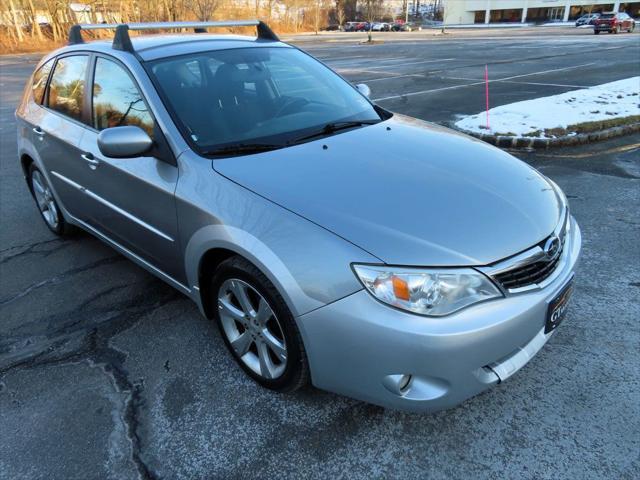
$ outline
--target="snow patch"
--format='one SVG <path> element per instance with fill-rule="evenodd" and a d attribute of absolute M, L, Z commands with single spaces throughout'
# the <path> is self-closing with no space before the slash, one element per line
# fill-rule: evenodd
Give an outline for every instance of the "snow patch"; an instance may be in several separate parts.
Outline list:
<path fill-rule="evenodd" d="M 575 90 L 561 94 L 513 103 L 489 109 L 490 131 L 486 127 L 486 111 L 465 117 L 454 124 L 458 129 L 470 132 L 500 134 L 522 137 L 527 136 L 545 138 L 544 129 L 564 128 L 586 122 L 608 120 L 636 115 L 640 115 L 640 76 L 629 78 L 584 89 Z"/>

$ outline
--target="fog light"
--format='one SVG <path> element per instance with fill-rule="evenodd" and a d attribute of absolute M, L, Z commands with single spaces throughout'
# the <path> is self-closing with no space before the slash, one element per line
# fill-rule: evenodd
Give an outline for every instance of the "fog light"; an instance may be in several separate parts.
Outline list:
<path fill-rule="evenodd" d="M 409 390 L 412 380 L 412 376 L 408 374 L 398 374 L 394 375 L 389 375 L 384 378 L 382 383 L 389 391 L 395 394 L 400 396 L 404 396 Z"/>
<path fill-rule="evenodd" d="M 409 386 L 412 376 L 404 374 L 400 379 L 398 386 L 401 393 L 405 393 Z"/>

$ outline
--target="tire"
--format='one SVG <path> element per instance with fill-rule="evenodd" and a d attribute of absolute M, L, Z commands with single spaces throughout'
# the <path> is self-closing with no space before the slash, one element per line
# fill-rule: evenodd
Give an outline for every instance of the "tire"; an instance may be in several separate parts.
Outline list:
<path fill-rule="evenodd" d="M 617 25 L 613 31 L 614 34 L 619 34 L 620 32 L 620 27 L 618 24 L 618 27 Z"/>
<path fill-rule="evenodd" d="M 28 185 L 37 207 L 46 226 L 55 234 L 59 236 L 66 236 L 74 234 L 76 230 L 74 226 L 69 224 L 65 219 L 59 206 L 52 193 L 51 187 L 45 177 L 35 163 L 31 163 L 28 174 Z"/>
<path fill-rule="evenodd" d="M 600 33 L 600 31 L 598 30 L 594 30 L 594 34 L 597 35 L 601 34 Z"/>
<path fill-rule="evenodd" d="M 232 355 L 243 370 L 261 386 L 279 392 L 292 392 L 306 385 L 309 380 L 309 367 L 302 339 L 293 316 L 278 291 L 262 272 L 242 257 L 234 256 L 221 263 L 211 279 L 209 292 L 212 297 L 212 305 L 216 305 L 214 317 L 224 341 Z M 268 305 L 263 308 L 262 300 Z M 248 300 L 250 308 L 245 307 Z"/>

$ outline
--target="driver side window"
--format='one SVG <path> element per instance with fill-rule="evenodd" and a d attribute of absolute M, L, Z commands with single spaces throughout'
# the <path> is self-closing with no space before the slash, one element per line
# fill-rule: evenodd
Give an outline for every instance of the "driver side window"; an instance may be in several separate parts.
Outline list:
<path fill-rule="evenodd" d="M 102 57 L 97 57 L 92 94 L 93 101 L 92 112 L 93 127 L 99 130 L 119 126 L 131 125 L 140 127 L 153 138 L 154 121 L 140 92 L 130 76 L 120 65 Z"/>

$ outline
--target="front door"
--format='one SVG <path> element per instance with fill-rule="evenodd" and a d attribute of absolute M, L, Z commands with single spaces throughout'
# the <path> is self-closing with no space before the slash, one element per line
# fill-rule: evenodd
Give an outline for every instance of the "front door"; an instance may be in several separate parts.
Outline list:
<path fill-rule="evenodd" d="M 58 58 L 43 103 L 43 107 L 36 108 L 32 117 L 34 142 L 47 174 L 64 208 L 73 216 L 82 220 L 86 220 L 85 198 L 81 188 L 90 170 L 79 149 L 79 143 L 86 129 L 83 123 L 85 103 L 85 89 L 89 59 L 87 54 L 75 54 Z"/>
<path fill-rule="evenodd" d="M 114 60 L 101 56 L 96 56 L 91 94 L 91 128 L 86 131 L 81 140 L 80 147 L 84 156 L 92 161 L 91 173 L 85 184 L 88 195 L 93 199 L 90 203 L 89 223 L 107 236 L 176 280 L 184 281 L 184 270 L 180 256 L 174 193 L 178 178 L 178 167 L 153 156 L 153 151 L 147 156 L 132 158 L 109 158 L 101 154 L 97 143 L 99 132 L 106 128 L 129 125 L 139 126 L 151 136 L 160 135 L 154 124 L 154 119 L 137 85 L 125 67 Z"/>

